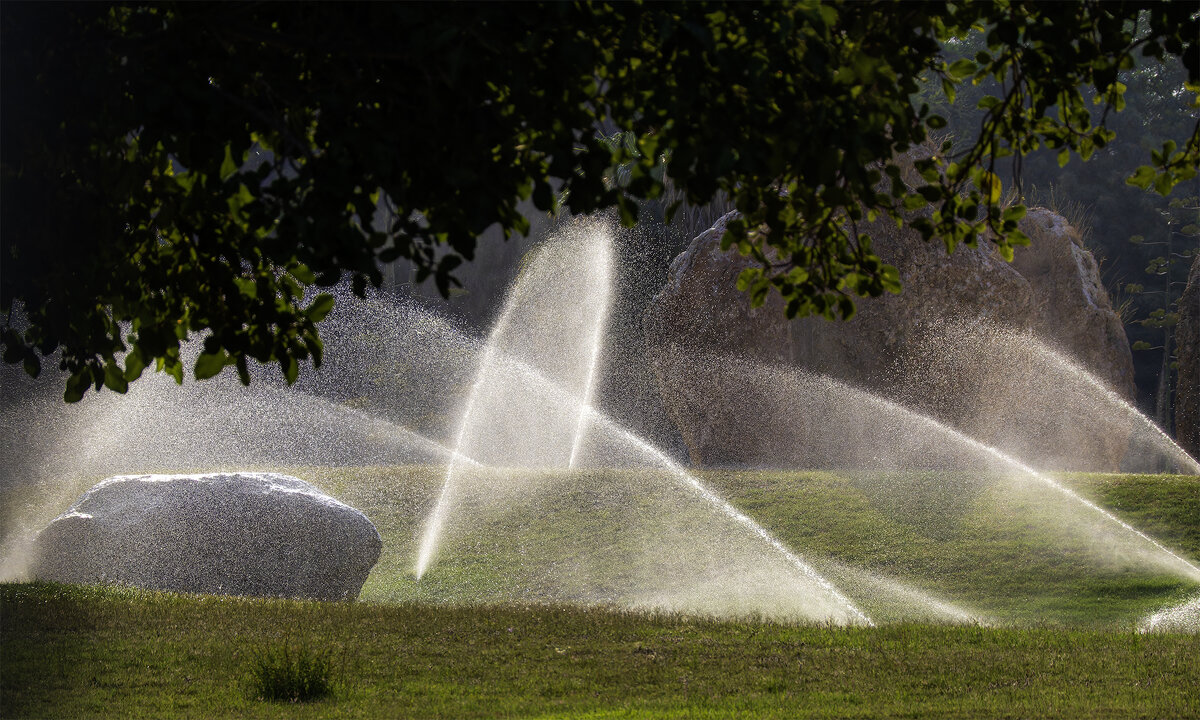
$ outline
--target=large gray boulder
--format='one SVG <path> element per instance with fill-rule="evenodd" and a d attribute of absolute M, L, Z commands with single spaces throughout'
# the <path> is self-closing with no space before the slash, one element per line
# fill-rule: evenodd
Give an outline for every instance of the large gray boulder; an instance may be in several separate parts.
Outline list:
<path fill-rule="evenodd" d="M 1098 263 L 1084 245 L 1081 233 L 1060 214 L 1045 208 L 1031 208 L 1019 227 L 1031 238 L 1030 246 L 1016 248 L 1010 268 L 1028 287 L 1029 315 L 1018 319 L 943 323 L 931 338 L 907 350 L 903 400 L 955 425 L 969 435 L 1045 469 L 1119 471 L 1128 447 L 1132 429 L 1127 415 L 1115 407 L 1093 380 L 1128 402 L 1135 394 L 1133 361 L 1127 336 L 1101 280 Z M 976 313 L 970 295 L 951 299 L 956 306 Z"/>
<path fill-rule="evenodd" d="M 805 461 L 807 454 L 795 446 L 795 428 L 819 419 L 777 415 L 786 408 L 756 413 L 769 405 L 747 395 L 746 384 L 713 385 L 711 367 L 698 371 L 698 363 L 721 363 L 714 358 L 735 357 L 815 371 L 916 408 L 986 442 L 1006 443 L 1048 466 L 1071 468 L 1118 469 L 1128 441 L 1128 427 L 1114 427 L 1100 435 L 1081 430 L 1076 437 L 1064 438 L 1072 424 L 1046 392 L 1033 391 L 1011 372 L 1013 354 L 1025 350 L 1010 333 L 1029 333 L 1058 348 L 1123 396 L 1132 397 L 1132 362 L 1123 329 L 1101 285 L 1095 261 L 1066 222 L 1050 211 L 1034 210 L 1023 226 L 1042 247 L 1011 266 L 983 242 L 979 248 L 961 247 L 948 256 L 939 242 L 924 242 L 916 232 L 885 220 L 866 226 L 876 252 L 899 271 L 904 293 L 858 301 L 859 313 L 847 323 L 814 318 L 786 321 L 778 296 L 754 310 L 734 282 L 749 261 L 734 250 L 721 252 L 720 238 L 733 212 L 694 240 L 672 264 L 667 283 L 646 309 L 644 324 L 648 349 L 665 404 L 696 465 L 778 465 Z M 1044 424 L 1057 432 L 1034 431 L 1027 408 L 1041 403 Z M 786 440 L 777 440 L 779 423 L 791 426 Z M 1035 380 L 1042 369 L 1030 364 Z"/>
<path fill-rule="evenodd" d="M 736 289 L 736 275 L 751 262 L 732 249 L 723 252 L 719 244 L 726 224 L 737 212 L 722 217 L 713 228 L 697 237 L 671 265 L 667 282 L 648 307 L 643 321 L 649 352 L 666 408 L 680 431 L 695 466 L 782 465 L 812 462 L 812 456 L 794 438 L 807 435 L 799 426 L 820 420 L 786 413 L 788 409 L 753 395 L 762 392 L 769 396 L 772 388 L 755 388 L 739 382 L 711 382 L 714 377 L 728 377 L 717 368 L 696 368 L 696 362 L 721 363 L 716 357 L 732 357 L 801 368 L 892 397 L 900 395 L 898 383 L 911 352 L 949 312 L 1025 327 L 1032 322 L 1033 297 L 1026 280 L 987 250 L 964 247 L 949 257 L 939 244 L 922 242 L 916 232 L 881 221 L 867 227 L 879 256 L 899 270 L 905 292 L 859 301 L 859 313 L 848 322 L 830 322 L 818 317 L 787 321 L 779 295 L 771 294 L 763 306 L 751 310 L 747 295 Z M 936 415 L 970 415 L 974 385 L 965 384 L 942 396 L 954 396 L 953 407 L 922 408 Z M 784 425 L 792 432 L 776 432 Z"/>
<path fill-rule="evenodd" d="M 1061 215 L 1045 208 L 1031 208 L 1019 226 L 1032 240 L 1029 246 L 1016 249 L 1011 267 L 1030 283 L 1035 302 L 1034 333 L 1049 339 L 1127 400 L 1132 400 L 1135 394 L 1134 371 L 1130 346 L 1121 321 L 1114 309 L 1100 276 L 1099 266 L 1092 253 L 1085 248 L 1080 232 Z"/>
<path fill-rule="evenodd" d="M 1176 328 L 1178 371 L 1175 410 L 1176 434 L 1179 445 L 1194 458 L 1200 458 L 1200 254 L 1194 259 L 1190 269 L 1187 284 L 1178 302 L 1179 316 Z"/>
<path fill-rule="evenodd" d="M 791 357 L 790 328 L 784 321 L 783 303 L 778 295 L 773 293 L 761 307 L 751 308 L 748 294 L 736 291 L 737 276 L 752 262 L 735 251 L 722 252 L 720 242 L 727 222 L 739 215 L 735 210 L 717 220 L 713 227 L 696 237 L 685 251 L 675 258 L 669 268 L 667 284 L 651 302 L 642 320 L 655 377 L 669 417 L 679 431 L 695 465 L 702 466 L 754 463 L 761 457 L 779 457 L 786 449 L 769 429 L 775 418 L 757 412 L 750 417 L 760 425 L 750 425 L 744 409 L 748 401 L 741 389 L 728 389 L 719 383 L 698 381 L 694 368 L 684 366 L 680 359 L 695 359 L 695 351 L 710 351 L 768 362 L 785 362 Z"/>
<path fill-rule="evenodd" d="M 34 543 L 32 573 L 39 579 L 70 583 L 115 583 L 151 589 L 219 594 L 343 600 L 356 598 L 381 551 L 381 539 L 374 525 L 359 511 L 332 498 L 300 479 L 281 474 L 248 472 L 186 475 L 137 475 L 110 477 L 91 488 L 72 506 L 40 532 Z"/>

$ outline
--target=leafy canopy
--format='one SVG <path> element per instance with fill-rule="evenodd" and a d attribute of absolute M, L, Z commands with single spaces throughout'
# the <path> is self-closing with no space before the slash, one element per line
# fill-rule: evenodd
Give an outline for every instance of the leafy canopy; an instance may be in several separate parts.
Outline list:
<path fill-rule="evenodd" d="M 311 4 L 1 4 L 3 93 L 0 300 L 5 358 L 37 374 L 42 358 L 58 351 L 70 401 L 101 385 L 121 392 L 151 364 L 182 381 L 181 340 L 206 334 L 193 374 L 208 378 L 231 364 L 248 383 L 248 359 L 278 364 L 290 382 L 306 359 L 322 360 L 317 324 L 331 308 L 332 296 L 312 292 L 350 274 L 357 292 L 381 281 L 379 264 L 406 257 L 445 293 L 482 230 L 498 222 L 507 236 L 529 229 L 516 204 L 527 197 L 547 212 L 565 195 L 575 213 L 617 207 L 626 225 L 636 222 L 638 201 L 663 195 L 664 167 L 692 205 L 725 193 L 742 213 L 723 240 L 759 262 L 739 279 L 756 304 L 779 291 L 790 315 L 851 316 L 855 297 L 900 291 L 896 271 L 879 260 L 859 223 L 885 218 L 908 224 L 951 248 L 985 239 L 1007 256 L 1025 239 L 1015 227 L 1023 207 L 1004 208 L 995 159 L 1045 148 L 1086 158 L 1113 138 L 1103 121 L 1123 103 L 1118 74 L 1140 55 L 1185 65 L 1188 94 L 1200 90 L 1197 18 L 1191 3 L 800 2 L 781 3 Z M 946 122 L 913 97 L 932 78 L 952 100 L 958 86 L 994 77 L 1003 91 L 978 101 L 979 139 L 917 160 L 918 180 L 905 182 L 895 158 L 923 144 Z M 1196 175 L 1200 138 L 1164 146 L 1131 181 L 1163 191 Z M 974 28 L 987 34 L 984 50 L 948 63 L 941 48 Z M 619 127 L 633 142 L 609 142 L 593 128 Z M 1079 87 L 1091 87 L 1099 105 L 1085 103 Z M 628 182 L 605 182 L 620 167 Z"/>

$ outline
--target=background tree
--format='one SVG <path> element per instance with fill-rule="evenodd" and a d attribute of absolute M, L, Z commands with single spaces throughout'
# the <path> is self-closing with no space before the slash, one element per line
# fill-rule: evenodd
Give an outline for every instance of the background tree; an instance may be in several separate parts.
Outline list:
<path fill-rule="evenodd" d="M 1179 318 L 1178 302 L 1185 286 L 1192 259 L 1200 246 L 1200 227 L 1197 223 L 1197 214 L 1200 210 L 1200 198 L 1194 197 L 1172 199 L 1166 210 L 1161 211 L 1161 225 L 1154 233 L 1155 240 L 1138 235 L 1130 239 L 1133 244 L 1145 248 L 1154 248 L 1159 254 L 1150 260 L 1144 271 L 1148 275 L 1153 276 L 1149 288 L 1142 284 L 1130 284 L 1129 290 L 1147 298 L 1152 308 L 1146 316 L 1136 320 L 1141 326 L 1157 331 L 1158 346 L 1142 339 L 1133 343 L 1133 351 L 1158 351 L 1161 359 L 1155 392 L 1155 418 L 1162 427 L 1170 430 L 1173 426 L 1174 375 L 1178 369 L 1174 336 L 1174 330 Z"/>
<path fill-rule="evenodd" d="M 1188 78 L 1184 67 L 1135 56 L 1133 67 L 1119 71 L 1118 81 L 1125 86 L 1123 111 L 1108 114 L 1104 123 L 1116 136 L 1093 154 L 1085 169 L 1077 161 L 1060 165 L 1055 153 L 1035 153 L 1029 156 L 1004 158 L 997 162 L 999 176 L 1013 179 L 1023 202 L 1048 206 L 1066 215 L 1084 234 L 1087 243 L 1101 264 L 1103 281 L 1116 302 L 1134 349 L 1135 380 L 1142 405 L 1162 421 L 1169 416 L 1169 402 L 1164 408 L 1164 388 L 1172 387 L 1170 364 L 1163 364 L 1157 352 L 1145 352 L 1138 349 L 1163 347 L 1162 323 L 1172 311 L 1162 287 L 1162 278 L 1147 280 L 1143 271 L 1162 254 L 1164 218 L 1171 217 L 1178 227 L 1196 223 L 1200 216 L 1184 209 L 1185 196 L 1200 193 L 1200 184 L 1195 177 L 1164 195 L 1145 185 L 1150 174 L 1135 175 L 1146 158 L 1172 140 L 1192 133 L 1200 116 L 1194 93 L 1183 92 Z M 1000 82 L 993 80 L 959 87 L 955 103 L 947 102 L 937 82 L 927 82 L 919 96 L 948 120 L 947 130 L 955 145 L 974 142 L 980 130 L 976 106 L 985 97 L 1000 92 Z M 948 62 L 975 55 L 986 42 L 984 32 L 977 31 L 944 46 Z M 1200 244 L 1198 238 L 1176 237 L 1175 253 L 1194 252 Z M 1170 269 L 1172 284 L 1186 280 L 1186 268 L 1172 263 L 1153 270 Z M 1095 101 L 1095 88 L 1081 88 L 1086 103 Z M 1149 242 L 1140 244 L 1127 242 L 1131 236 L 1144 236 Z M 1176 295 L 1181 286 L 1172 286 Z"/>
<path fill-rule="evenodd" d="M 357 292 L 382 279 L 378 263 L 405 258 L 448 293 L 456 266 L 473 256 L 476 236 L 495 223 L 508 236 L 528 229 L 515 204 L 524 197 L 549 211 L 559 190 L 577 213 L 616 206 L 627 225 L 637 221 L 637 201 L 663 197 L 665 164 L 681 197 L 698 206 L 722 192 L 742 213 L 723 240 L 759 262 L 740 279 L 756 303 L 779 291 L 790 315 L 851 316 L 855 297 L 900 290 L 896 272 L 877 257 L 857 223 L 885 214 L 953 247 L 985 238 L 1010 255 L 1023 207 L 1004 209 L 996 162 L 1048 146 L 1061 158 L 1092 156 L 1115 136 L 1103 123 L 1125 103 L 1118 74 L 1140 55 L 1183 65 L 1192 95 L 1200 86 L 1199 19 L 1184 3 L 789 3 L 468 5 L 330 4 L 0 5 L 3 92 L 0 302 L 5 360 L 37 373 L 42 358 L 57 352 L 71 401 L 93 386 L 123 391 L 150 363 L 182 380 L 181 340 L 206 333 L 194 375 L 207 378 L 230 364 L 248 382 L 248 359 L 279 364 L 290 382 L 308 357 L 320 363 L 319 323 L 333 298 L 308 291 L 350 275 Z M 977 102 L 981 128 L 976 138 L 919 164 L 923 185 L 907 187 L 893 159 L 947 124 L 924 103 L 912 103 L 923 78 L 935 78 L 948 98 L 965 82 L 995 78 L 1001 91 Z M 1137 179 L 1163 193 L 1196 174 L 1200 136 L 1194 127 L 1176 148 L 1165 148 Z M 972 56 L 948 62 L 941 46 L 974 27 L 984 28 L 984 45 Z M 635 143 L 604 143 L 594 127 L 631 133 Z M 1080 88 L 1092 88 L 1101 110 L 1098 125 Z M 627 184 L 604 182 L 622 165 L 630 167 Z"/>

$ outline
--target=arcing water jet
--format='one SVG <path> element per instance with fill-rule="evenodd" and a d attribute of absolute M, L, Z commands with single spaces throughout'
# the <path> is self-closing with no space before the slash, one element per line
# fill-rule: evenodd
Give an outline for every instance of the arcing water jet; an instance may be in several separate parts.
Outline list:
<path fill-rule="evenodd" d="M 1112 531 L 1135 543 L 1179 576 L 1200 582 L 1200 568 L 1062 483 L 1034 469 L 1014 457 L 947 424 L 878 395 L 792 367 L 773 366 L 741 359 L 724 357 L 698 357 L 693 354 L 681 354 L 675 359 L 680 371 L 693 373 L 694 387 L 707 389 L 707 397 L 701 391 L 690 402 L 735 413 L 740 407 L 728 408 L 728 398 L 735 398 L 769 420 L 759 431 L 783 434 L 779 445 L 795 444 L 803 453 L 802 461 L 810 467 L 865 469 L 871 467 L 911 469 L 925 467 L 960 469 L 978 468 L 980 460 L 1035 482 L 1064 498 L 1070 506 L 1087 513 Z M 748 427 L 756 427 L 746 418 Z"/>
<path fill-rule="evenodd" d="M 563 407 L 573 408 L 576 415 L 566 468 L 574 468 L 579 458 L 586 421 L 597 424 L 610 438 L 635 448 L 637 453 L 668 470 L 701 498 L 785 559 L 791 567 L 833 599 L 849 621 L 872 624 L 869 618 L 809 565 L 751 519 L 711 491 L 670 458 L 592 408 L 590 402 L 608 300 L 610 239 L 606 235 L 592 231 L 589 242 L 580 247 L 578 234 L 536 254 L 512 289 L 501 315 L 486 344 L 476 379 L 466 402 L 455 450 L 441 491 L 423 533 L 414 570 L 417 579 L 424 577 L 434 556 L 459 479 L 459 460 L 466 457 L 486 465 L 494 464 L 492 447 L 472 435 L 491 433 L 498 422 L 523 426 L 522 445 L 535 451 L 525 453 L 543 460 L 539 467 L 556 467 L 554 453 L 545 451 L 562 431 L 544 420 L 558 415 Z M 594 284 L 554 284 L 561 274 L 552 272 L 547 263 L 570 253 L 589 257 L 587 278 Z M 582 338 L 574 337 L 575 328 L 547 310 L 546 304 L 575 304 L 594 309 L 590 325 L 591 332 Z M 547 369 L 546 352 L 575 356 L 573 344 L 586 347 L 583 367 L 576 369 L 558 360 Z M 514 346 L 511 336 L 521 332 L 536 338 L 550 338 L 550 345 L 531 357 L 525 344 Z M 513 405 L 534 410 L 534 418 L 513 412 Z M 505 414 L 481 412 L 479 407 L 503 407 Z M 513 446 L 507 445 L 502 457 L 511 462 Z M 549 328 L 536 327 L 548 317 Z M 561 332 L 564 337 L 554 338 L 551 331 Z M 531 288 L 531 283 L 546 283 Z"/>
<path fill-rule="evenodd" d="M 1028 331 L 1007 327 L 985 320 L 958 320 L 942 322 L 925 330 L 896 381 L 901 389 L 896 400 L 922 409 L 964 432 L 1040 469 L 1097 470 L 1115 471 L 1123 456 L 1125 470 L 1158 472 L 1165 463 L 1179 472 L 1200 475 L 1200 463 L 1185 452 L 1156 423 L 1137 410 L 1129 401 L 1060 349 L 1053 348 Z"/>
<path fill-rule="evenodd" d="M 600 244 L 597 260 L 599 274 L 608 280 L 603 286 L 604 293 L 596 308 L 587 378 L 580 404 L 580 409 L 572 444 L 568 468 L 574 470 L 583 436 L 585 418 L 591 402 L 594 389 L 596 372 L 604 331 L 604 326 L 610 300 L 608 296 L 612 283 L 610 266 L 611 240 Z"/>
<path fill-rule="evenodd" d="M 592 391 L 611 284 L 611 238 L 602 225 L 576 223 L 539 247 L 525 264 L 487 340 L 465 404 L 443 486 L 423 534 L 414 573 L 420 580 L 433 558 L 464 457 L 488 465 L 547 468 L 574 467 L 583 428 L 583 416 Z M 538 368 L 540 373 L 575 396 L 570 408 L 579 407 L 571 423 L 558 416 L 571 411 L 533 396 L 496 369 L 497 356 L 501 354 L 516 356 Z M 565 441 L 564 427 L 574 428 L 569 441 Z"/>
<path fill-rule="evenodd" d="M 553 385 L 535 369 L 521 362 L 493 355 L 489 365 L 493 372 L 516 378 L 525 392 L 538 394 L 548 402 L 558 404 L 576 404 L 595 427 L 594 431 L 603 445 L 603 453 L 610 458 L 621 457 L 637 459 L 637 466 L 651 465 L 664 469 L 691 494 L 755 540 L 762 543 L 788 567 L 802 576 L 810 586 L 809 590 L 825 594 L 839 611 L 839 621 L 874 625 L 870 618 L 810 564 L 788 548 L 759 524 L 710 489 L 666 454 L 594 408 L 583 404 L 574 396 Z M 428 568 L 428 560 L 433 554 L 427 548 L 436 547 L 440 536 L 431 534 L 430 528 L 441 532 L 445 524 L 447 504 L 443 504 L 440 497 L 435 513 L 441 511 L 441 515 L 431 517 L 422 540 L 418 562 L 423 574 Z M 442 498 L 450 497 L 444 486 Z M 426 558 L 425 564 L 420 566 L 421 556 Z M 468 460 L 481 468 L 481 464 Z"/>
<path fill-rule="evenodd" d="M 865 624 L 891 615 L 857 598 L 887 594 L 929 616 L 967 622 L 978 618 L 931 593 L 915 590 L 880 572 L 842 566 L 817 552 L 801 556 L 754 519 L 673 458 L 602 411 L 600 373 L 607 366 L 605 336 L 614 264 L 610 239 L 579 223 L 529 258 L 486 342 L 412 303 L 340 298 L 326 335 L 327 366 L 301 381 L 307 394 L 265 384 L 226 393 L 224 380 L 176 388 L 165 382 L 143 398 L 105 396 L 105 402 L 82 408 L 75 425 L 45 418 L 46 436 L 59 446 L 65 438 L 93 437 L 90 461 L 76 452 L 64 467 L 95 468 L 101 459 L 126 473 L 150 438 L 165 436 L 183 451 L 158 455 L 162 471 L 242 464 L 426 463 L 443 469 L 442 482 L 403 499 L 412 506 L 434 504 L 422 527 L 415 513 L 394 512 L 384 488 L 364 483 L 360 495 L 421 530 L 415 572 L 424 582 L 399 581 L 403 597 L 442 597 L 453 600 L 582 602 L 727 615 L 749 613 Z M 890 468 L 991 467 L 1052 491 L 1071 509 L 1162 568 L 1196 580 L 1196 567 L 1145 534 L 1008 452 L 903 406 L 830 381 L 736 360 L 689 357 L 681 373 L 706 414 L 726 412 L 704 398 L 713 367 L 736 374 L 727 405 L 744 414 L 749 407 L 766 416 L 761 434 L 743 418 L 738 437 L 774 436 L 773 460 L 788 467 Z M 501 582 L 476 594 L 439 591 L 479 566 Z M 442 537 L 451 538 L 440 561 L 451 571 L 429 574 Z M 448 442 L 450 449 L 405 429 L 410 424 Z M 130 429 L 113 442 L 102 442 L 107 426 Z M 547 512 L 554 518 L 523 539 L 519 536 Z M 463 525 L 474 542 L 453 555 Z M 804 444 L 788 433 L 802 424 L 812 430 Z M 479 510 L 502 517 L 503 522 L 478 524 Z M 920 574 L 917 584 L 946 588 Z M 494 557 L 528 566 L 491 565 Z M 400 579 L 404 571 L 393 561 L 387 570 Z M 414 556 L 405 550 L 392 553 L 406 563 Z"/>

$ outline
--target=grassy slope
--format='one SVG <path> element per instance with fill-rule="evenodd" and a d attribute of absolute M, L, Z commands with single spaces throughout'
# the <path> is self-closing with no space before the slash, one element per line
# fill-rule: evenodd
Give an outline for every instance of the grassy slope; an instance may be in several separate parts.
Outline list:
<path fill-rule="evenodd" d="M 0 715 L 7 717 L 350 717 L 703 716 L 724 717 L 736 712 L 783 717 L 952 717 L 961 716 L 1158 717 L 1200 715 L 1200 660 L 1194 636 L 1141 636 L 1127 629 L 1138 614 L 1194 592 L 1195 586 L 1165 574 L 1099 566 L 1066 537 L 1053 544 L 1026 497 L 998 506 L 978 493 L 955 491 L 953 477 L 914 476 L 884 484 L 827 474 L 713 473 L 705 479 L 795 548 L 815 557 L 886 570 L 957 599 L 968 596 L 991 614 L 1025 625 L 1025 629 L 897 625 L 871 630 L 738 622 L 713 622 L 556 607 L 459 607 L 440 605 L 328 604 L 204 597 L 38 585 L 0 585 Z M 422 514 L 439 479 L 427 471 L 393 468 L 298 472 L 373 511 L 389 549 L 366 589 L 377 599 L 404 597 L 415 585 L 404 576 Z M 1200 557 L 1200 483 L 1195 478 L 1072 476 L 1072 485 L 1193 558 Z M 338 650 L 348 683 L 336 699 L 305 707 L 282 706 L 250 698 L 245 680 L 254 650 L 286 640 Z M 597 500 L 585 489 L 539 504 L 531 537 L 556 548 L 574 533 L 596 531 L 606 508 L 594 504 L 583 518 L 574 503 Z M 445 559 L 444 583 L 502 574 L 503 550 L 487 549 L 487 562 L 468 562 L 471 553 Z M 488 532 L 514 521 L 501 516 Z"/>
<path fill-rule="evenodd" d="M 1196 593 L 1197 585 L 1139 557 L 1121 557 L 1121 553 L 1140 545 L 1092 513 L 1040 487 L 1006 485 L 1004 481 L 945 472 L 852 476 L 834 473 L 709 472 L 703 480 L 819 568 L 877 620 L 906 619 L 882 601 L 874 587 L 855 587 L 856 578 L 844 568 L 861 568 L 966 607 L 993 622 L 1026 625 L 1055 624 L 1130 627 L 1144 615 Z M 586 556 L 590 579 L 622 576 L 624 561 L 665 536 L 664 550 L 677 553 L 689 540 L 706 541 L 715 526 L 703 502 L 690 500 L 669 477 L 615 473 L 541 478 L 540 487 L 567 487 L 508 498 L 507 510 L 491 515 L 456 508 L 470 527 L 450 536 L 429 575 L 418 584 L 410 577 L 416 541 L 441 480 L 440 470 L 416 468 L 342 468 L 295 471 L 367 511 L 385 538 L 385 551 L 362 596 L 381 601 L 497 601 L 535 597 L 563 600 L 571 578 L 538 576 L 538 568 L 561 568 Z M 1188 557 L 1200 560 L 1200 479 L 1171 476 L 1074 475 L 1063 481 Z"/>
<path fill-rule="evenodd" d="M 1108 556 L 1141 545 L 1120 531 L 1104 534 L 1114 525 L 1045 488 L 979 484 L 969 477 L 947 473 L 902 474 L 854 477 L 812 473 L 713 473 L 708 479 L 744 510 L 793 547 L 856 566 L 879 569 L 979 611 L 994 621 L 1019 624 L 1120 625 L 1194 593 L 1197 585 L 1136 558 L 1115 560 Z M 1200 477 L 1078 475 L 1060 478 L 1065 484 L 1197 563 L 1200 559 Z"/>
<path fill-rule="evenodd" d="M 395 606 L 232 599 L 42 585 L 0 586 L 3 637 L 0 712 L 5 717 L 87 718 L 96 717 L 622 717 L 726 717 L 739 712 L 764 717 L 1180 717 L 1200 714 L 1200 659 L 1192 636 L 1144 636 L 1129 632 L 1044 628 L 1026 630 L 900 625 L 874 630 L 692 620 L 562 608 Z M 305 706 L 261 702 L 249 696 L 245 679 L 255 649 L 282 639 L 335 649 L 344 661 L 346 685 L 334 699 Z"/>
<path fill-rule="evenodd" d="M 1195 594 L 1198 586 L 1140 557 L 1106 560 L 1105 542 L 1086 521 L 1095 517 L 1040 487 L 1024 488 L 1001 479 L 950 473 L 900 473 L 856 476 L 826 472 L 708 472 L 704 481 L 828 576 L 873 617 L 882 621 L 917 619 L 885 604 L 878 586 L 860 585 L 846 567 L 861 569 L 955 603 L 992 622 L 1025 625 L 1065 624 L 1128 628 L 1146 614 Z M 367 512 L 384 537 L 384 553 L 363 590 L 363 599 L 384 602 L 428 601 L 432 602 L 566 600 L 576 579 L 561 572 L 584 557 L 593 584 L 629 585 L 627 557 L 646 559 L 647 547 L 666 555 L 651 560 L 670 566 L 674 552 L 695 544 L 719 545 L 731 536 L 714 536 L 711 509 L 669 474 L 620 472 L 547 475 L 536 481 L 542 492 L 519 491 L 493 504 L 495 488 L 486 486 L 485 502 L 505 508 L 498 512 L 472 513 L 457 507 L 450 520 L 467 526 L 450 533 L 434 567 L 420 583 L 412 581 L 411 570 L 424 520 L 439 492 L 445 469 L 404 466 L 365 468 L 296 468 L 289 470 Z M 1200 477 L 1071 475 L 1064 481 L 1194 561 L 1200 558 Z M 101 478 L 79 478 L 78 493 Z M 1127 533 L 1110 550 L 1129 550 Z M 0 507 L 17 507 L 12 498 L 2 497 Z"/>

